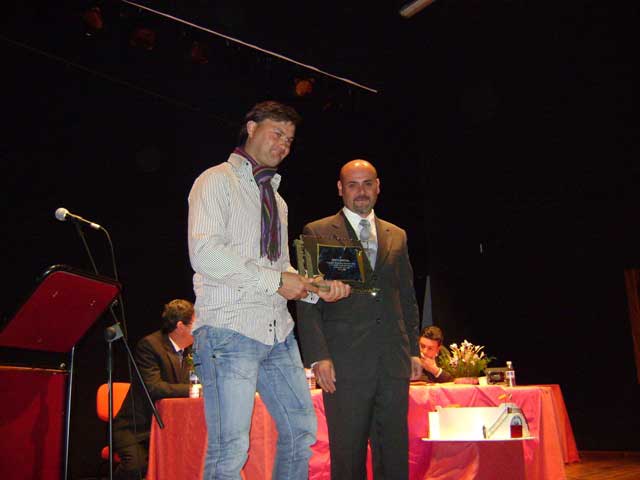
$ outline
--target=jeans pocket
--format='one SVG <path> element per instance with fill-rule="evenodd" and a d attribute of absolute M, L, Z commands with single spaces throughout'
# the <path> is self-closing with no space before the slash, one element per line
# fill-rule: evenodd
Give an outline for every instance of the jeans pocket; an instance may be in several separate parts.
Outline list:
<path fill-rule="evenodd" d="M 285 340 L 285 345 L 291 366 L 295 368 L 299 368 L 304 371 L 304 367 L 302 361 L 298 344 L 293 334 L 289 334 L 289 336 Z"/>
<path fill-rule="evenodd" d="M 255 342 L 239 333 L 230 329 L 211 327 L 204 327 L 205 332 L 197 332 L 194 336 L 194 347 L 198 353 L 197 360 L 199 364 L 198 376 L 204 386 L 226 378 L 251 379 L 257 376 L 258 361 L 256 357 Z"/>

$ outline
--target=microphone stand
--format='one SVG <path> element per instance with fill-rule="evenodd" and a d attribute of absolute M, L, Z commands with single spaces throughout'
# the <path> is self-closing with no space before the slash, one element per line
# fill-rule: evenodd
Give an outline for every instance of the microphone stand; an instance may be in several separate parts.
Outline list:
<path fill-rule="evenodd" d="M 79 236 L 84 246 L 92 266 L 95 274 L 99 274 L 95 261 L 89 247 L 83 230 L 81 224 L 76 222 L 74 225 Z"/>
<path fill-rule="evenodd" d="M 69 355 L 69 379 L 67 387 L 66 409 L 67 415 L 66 415 L 64 439 L 64 469 L 63 476 L 64 480 L 69 479 L 69 456 L 71 441 L 70 437 L 71 427 L 71 420 L 70 415 L 72 402 L 74 369 L 75 359 L 75 345 L 74 345 Z M 75 226 L 78 234 L 85 248 L 95 273 L 98 274 L 98 271 L 95 262 L 88 245 L 83 231 L 80 225 L 76 223 Z M 109 307 L 113 313 L 111 305 Z"/>
<path fill-rule="evenodd" d="M 105 330 L 105 339 L 108 344 L 108 360 L 107 364 L 108 380 L 108 416 L 109 424 L 108 428 L 109 448 L 109 480 L 113 480 L 113 399 L 112 380 L 113 364 L 112 343 L 121 338 L 129 358 L 134 368 L 139 383 L 142 388 L 158 424 L 160 428 L 164 428 L 164 424 L 159 413 L 156 408 L 145 383 L 127 342 L 118 322 Z"/>
<path fill-rule="evenodd" d="M 108 422 L 109 452 L 109 480 L 113 480 L 113 457 L 114 453 L 113 446 L 113 351 L 112 345 L 114 341 L 121 339 L 125 347 L 131 365 L 133 365 L 139 383 L 143 390 L 155 418 L 160 428 L 164 428 L 164 424 L 159 413 L 156 408 L 138 367 L 116 315 L 111 304 L 110 311 L 115 323 L 106 329 L 104 335 L 108 345 L 107 377 L 108 389 Z M 99 274 L 96 264 L 85 237 L 81 223 L 75 222 L 75 226 L 78 234 L 84 246 L 95 273 Z M 118 276 L 116 266 L 114 250 L 109 233 L 104 227 L 98 228 L 105 233 L 111 249 L 112 263 L 116 280 Z M 124 305 L 121 297 L 119 294 L 120 307 L 124 322 Z M 71 385 L 68 394 L 68 402 L 71 403 Z M 69 441 L 69 429 L 67 429 L 67 445 Z M 65 464 L 65 480 L 67 479 L 67 467 Z M 71 362 L 73 363 L 73 355 L 74 351 L 72 350 Z M 134 388 L 132 383 L 130 388 Z M 67 454 L 67 464 L 68 462 L 68 452 Z"/>

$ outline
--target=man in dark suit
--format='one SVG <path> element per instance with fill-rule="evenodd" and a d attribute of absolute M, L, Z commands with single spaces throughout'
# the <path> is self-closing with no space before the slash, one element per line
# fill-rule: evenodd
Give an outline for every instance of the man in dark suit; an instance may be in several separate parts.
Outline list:
<path fill-rule="evenodd" d="M 186 300 L 176 299 L 165 305 L 162 315 L 163 322 L 162 329 L 142 338 L 138 343 L 135 350 L 135 359 L 146 386 L 153 401 L 164 398 L 189 396 L 189 366 L 185 356 L 189 354 L 188 348 L 194 343 L 191 332 L 194 316 L 194 308 L 192 303 Z M 151 407 L 138 381 L 134 379 L 133 383 L 113 424 L 114 451 L 122 458 L 114 477 L 121 479 L 134 479 L 143 478 L 147 470 L 149 441 L 152 411 Z"/>
<path fill-rule="evenodd" d="M 420 379 L 421 380 L 432 383 L 443 383 L 453 381 L 453 377 L 438 366 L 436 360 L 443 342 L 444 338 L 442 330 L 436 326 L 432 325 L 423 329 L 420 335 L 419 344 L 421 361 L 423 369 L 423 374 Z"/>
<path fill-rule="evenodd" d="M 375 167 L 365 160 L 354 160 L 343 165 L 337 187 L 345 207 L 337 214 L 308 224 L 303 234 L 335 240 L 360 241 L 369 258 L 365 263 L 366 289 L 374 289 L 376 294 L 356 293 L 338 303 L 298 304 L 299 311 L 298 331 L 305 363 L 312 366 L 318 384 L 322 389 L 330 443 L 332 480 L 357 480 L 366 478 L 366 462 L 367 440 L 371 441 L 376 479 L 406 479 L 408 475 L 408 439 L 407 418 L 409 379 L 418 379 L 422 369 L 418 355 L 418 335 L 419 315 L 413 285 L 413 274 L 408 255 L 406 232 L 400 228 L 375 216 L 373 210 L 381 187 Z"/>

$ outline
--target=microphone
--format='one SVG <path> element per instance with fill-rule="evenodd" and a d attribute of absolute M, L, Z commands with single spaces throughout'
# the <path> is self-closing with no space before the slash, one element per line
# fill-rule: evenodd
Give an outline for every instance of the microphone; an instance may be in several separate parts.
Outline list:
<path fill-rule="evenodd" d="M 82 223 L 89 225 L 92 229 L 99 230 L 103 228 L 98 224 L 85 219 L 83 217 L 70 213 L 66 208 L 60 207 L 55 212 L 55 218 L 58 220 L 63 222 L 68 220 L 73 222 Z"/>

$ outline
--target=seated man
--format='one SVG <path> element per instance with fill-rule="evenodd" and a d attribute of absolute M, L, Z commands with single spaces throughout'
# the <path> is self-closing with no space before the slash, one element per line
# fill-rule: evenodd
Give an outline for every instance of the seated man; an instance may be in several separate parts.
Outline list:
<path fill-rule="evenodd" d="M 176 299 L 165 305 L 162 315 L 163 322 L 161 329 L 141 339 L 136 346 L 134 356 L 146 386 L 153 401 L 169 397 L 189 397 L 189 366 L 187 360 L 183 361 L 184 350 L 192 345 L 193 339 L 191 332 L 194 318 L 194 308 L 192 302 Z M 115 478 L 124 479 L 142 479 L 147 471 L 149 441 L 152 410 L 137 378 L 133 378 L 132 385 L 113 424 L 114 451 L 120 456 L 121 461 L 115 473 Z"/>
<path fill-rule="evenodd" d="M 442 331 L 438 326 L 429 326 L 422 330 L 419 340 L 420 355 L 420 359 L 423 369 L 423 374 L 419 380 L 434 383 L 441 383 L 453 381 L 453 377 L 439 367 L 436 362 L 436 358 L 439 352 L 444 339 Z"/>

